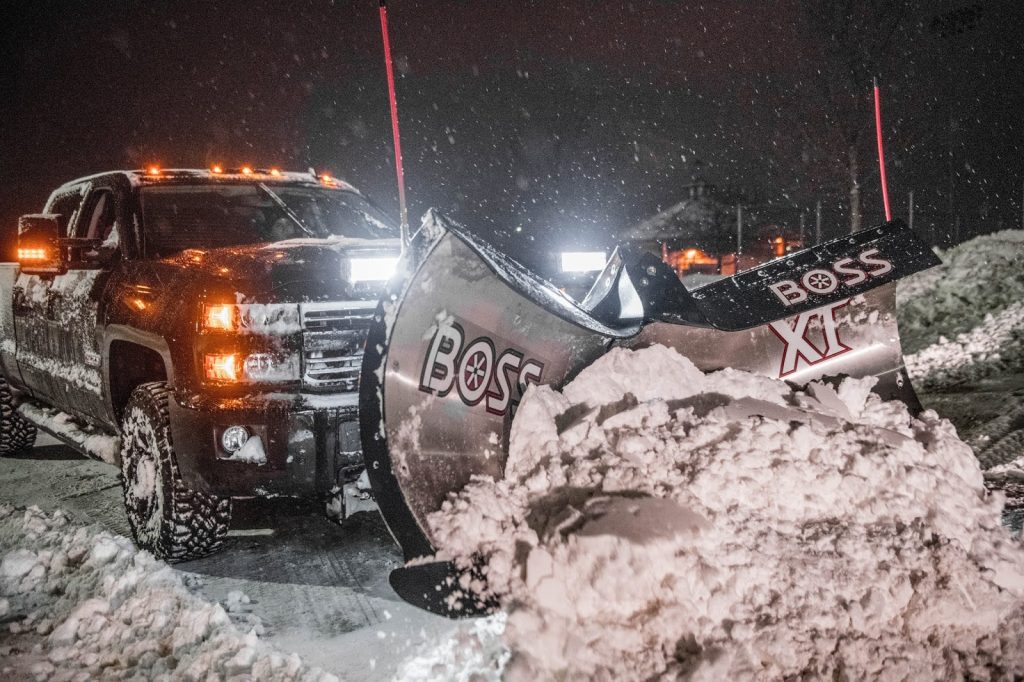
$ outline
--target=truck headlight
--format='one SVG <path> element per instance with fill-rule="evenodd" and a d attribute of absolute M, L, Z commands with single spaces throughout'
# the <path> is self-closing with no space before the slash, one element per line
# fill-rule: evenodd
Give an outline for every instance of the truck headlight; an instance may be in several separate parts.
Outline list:
<path fill-rule="evenodd" d="M 272 303 L 270 304 L 204 304 L 202 316 L 202 326 L 206 331 L 229 331 L 275 335 L 286 335 L 301 331 L 298 303 Z"/>
<path fill-rule="evenodd" d="M 204 328 L 212 330 L 233 331 L 238 327 L 238 306 L 227 304 L 204 305 L 203 318 L 203 324 Z"/>
<path fill-rule="evenodd" d="M 299 377 L 299 362 L 296 354 L 281 355 L 272 353 L 253 353 L 249 354 L 231 353 L 207 353 L 204 357 L 204 375 L 207 381 L 226 383 L 267 383 L 297 381 Z"/>
<path fill-rule="evenodd" d="M 598 271 L 604 269 L 607 260 L 605 252 L 601 251 L 594 252 L 561 252 L 561 272 L 589 272 Z"/>
<path fill-rule="evenodd" d="M 349 279 L 352 284 L 373 281 L 383 282 L 389 280 L 395 271 L 399 260 L 398 256 L 383 257 L 351 258 Z"/>

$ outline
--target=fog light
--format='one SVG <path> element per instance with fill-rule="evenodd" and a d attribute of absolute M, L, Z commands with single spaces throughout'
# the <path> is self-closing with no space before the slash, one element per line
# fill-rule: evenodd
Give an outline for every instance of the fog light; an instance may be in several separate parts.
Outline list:
<path fill-rule="evenodd" d="M 221 442 L 222 446 L 226 452 L 231 453 L 237 452 L 243 447 L 250 437 L 250 433 L 246 427 L 239 425 L 233 425 L 225 429 L 221 436 Z"/>

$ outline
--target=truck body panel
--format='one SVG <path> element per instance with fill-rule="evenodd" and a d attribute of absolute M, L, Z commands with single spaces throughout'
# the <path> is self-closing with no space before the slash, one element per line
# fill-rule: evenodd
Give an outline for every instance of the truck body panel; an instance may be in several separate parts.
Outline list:
<path fill-rule="evenodd" d="M 152 176 L 140 170 L 96 174 L 61 186 L 47 200 L 43 213 L 56 216 L 70 249 L 66 268 L 59 274 L 32 274 L 11 263 L 0 266 L 0 372 L 29 401 L 65 412 L 86 427 L 117 436 L 129 394 L 139 384 L 163 380 L 171 390 L 170 423 L 181 477 L 191 488 L 222 496 L 323 495 L 359 475 L 361 466 L 356 385 L 365 336 L 385 279 L 358 280 L 356 265 L 396 260 L 400 250 L 397 229 L 351 186 L 306 174 L 257 172 L 255 176 L 183 170 Z M 264 461 L 243 461 L 226 451 L 220 440 L 226 428 L 242 424 L 262 446 Z M 244 377 L 270 366 L 268 380 L 212 380 L 205 363 L 227 357 Z M 218 305 L 238 316 L 234 329 L 208 328 L 204 315 Z M 352 215 L 353 234 L 310 229 Z M 76 240 L 93 240 L 76 255 Z"/>

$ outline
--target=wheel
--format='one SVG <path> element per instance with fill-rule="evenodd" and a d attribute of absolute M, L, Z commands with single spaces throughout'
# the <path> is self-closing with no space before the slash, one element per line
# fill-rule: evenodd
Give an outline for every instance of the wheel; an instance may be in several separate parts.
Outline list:
<path fill-rule="evenodd" d="M 14 454 L 29 448 L 34 444 L 37 433 L 36 427 L 16 411 L 12 392 L 7 380 L 0 375 L 0 456 Z"/>
<path fill-rule="evenodd" d="M 180 477 L 172 442 L 168 412 L 169 391 L 164 381 L 139 385 L 132 392 L 122 420 L 121 468 L 125 508 L 137 545 L 162 559 L 174 562 L 197 558 L 208 554 L 219 548 L 228 530 L 231 513 L 231 500 L 189 489 Z"/>

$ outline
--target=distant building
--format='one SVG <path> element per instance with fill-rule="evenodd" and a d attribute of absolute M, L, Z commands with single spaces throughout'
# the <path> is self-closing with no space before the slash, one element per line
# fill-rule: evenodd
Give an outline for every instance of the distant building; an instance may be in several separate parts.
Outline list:
<path fill-rule="evenodd" d="M 800 240 L 788 234 L 784 227 L 777 225 L 757 225 L 756 220 L 749 212 L 745 214 L 742 252 L 737 254 L 737 219 L 736 204 L 720 194 L 714 186 L 698 174 L 683 189 L 686 198 L 653 216 L 621 232 L 621 238 L 659 256 L 680 275 L 705 274 L 731 275 L 790 252 L 802 246 Z"/>
<path fill-rule="evenodd" d="M 682 188 L 686 198 L 655 215 L 621 232 L 621 238 L 640 245 L 655 253 L 660 253 L 665 249 L 669 251 L 696 249 L 712 255 L 735 251 L 736 210 L 719 199 L 715 186 L 697 175 L 691 183 Z"/>

